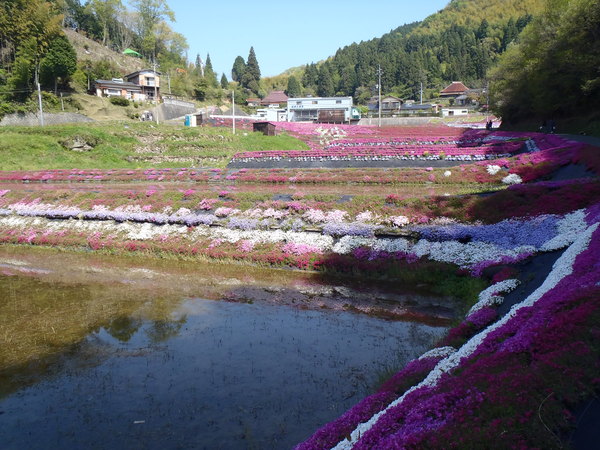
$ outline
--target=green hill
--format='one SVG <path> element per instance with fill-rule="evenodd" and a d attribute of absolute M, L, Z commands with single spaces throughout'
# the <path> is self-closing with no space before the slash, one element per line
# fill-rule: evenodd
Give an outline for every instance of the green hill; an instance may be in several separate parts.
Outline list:
<path fill-rule="evenodd" d="M 371 90 L 376 83 L 378 65 L 383 70 L 382 85 L 384 92 L 398 95 L 405 98 L 416 97 L 422 82 L 431 96 L 452 81 L 461 80 L 471 87 L 482 87 L 486 73 L 536 14 L 540 13 L 546 0 L 453 0 L 442 10 L 417 23 L 404 25 L 378 38 L 359 43 L 354 43 L 338 50 L 335 55 L 317 67 L 313 65 L 306 66 L 302 80 L 306 90 L 321 95 L 325 94 L 352 95 L 359 101 L 365 101 L 371 94 Z"/>

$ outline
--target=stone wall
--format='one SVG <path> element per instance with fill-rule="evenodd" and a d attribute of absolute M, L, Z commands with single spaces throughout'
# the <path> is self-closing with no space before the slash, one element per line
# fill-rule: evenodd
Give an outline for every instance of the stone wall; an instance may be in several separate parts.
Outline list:
<path fill-rule="evenodd" d="M 44 113 L 43 117 L 45 125 L 49 125 L 69 123 L 75 123 L 94 122 L 94 120 L 81 114 L 75 113 Z M 0 126 L 36 126 L 40 125 L 38 114 L 30 113 L 16 113 L 4 116 L 0 122 Z"/>

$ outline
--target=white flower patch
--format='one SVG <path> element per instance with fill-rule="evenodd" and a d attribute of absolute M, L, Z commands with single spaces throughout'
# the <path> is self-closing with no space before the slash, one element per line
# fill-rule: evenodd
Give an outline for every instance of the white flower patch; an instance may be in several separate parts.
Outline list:
<path fill-rule="evenodd" d="M 517 174 L 510 174 L 508 175 L 502 179 L 502 183 L 510 185 L 523 183 L 522 182 L 522 178 Z"/>
<path fill-rule="evenodd" d="M 403 227 L 409 224 L 410 223 L 410 219 L 408 217 L 404 216 L 389 216 L 388 219 L 388 223 L 392 224 L 394 226 L 399 227 Z"/>
<path fill-rule="evenodd" d="M 187 227 L 175 225 L 156 225 L 148 223 L 138 224 L 128 223 L 118 224 L 118 231 L 127 233 L 127 238 L 135 240 L 149 240 L 163 235 L 167 236 L 178 235 L 187 235 Z"/>
<path fill-rule="evenodd" d="M 356 220 L 358 222 L 363 222 L 361 223 L 369 222 L 373 222 L 377 217 L 377 215 L 372 213 L 371 211 L 365 211 L 358 214 L 357 213 Z"/>
<path fill-rule="evenodd" d="M 348 254 L 357 248 L 365 246 L 372 247 L 376 240 L 375 238 L 369 238 L 354 236 L 344 236 L 333 246 L 332 251 L 339 254 Z"/>
<path fill-rule="evenodd" d="M 376 239 L 372 246 L 372 249 L 378 251 L 384 251 L 392 253 L 399 252 L 403 252 L 408 253 L 410 250 L 410 245 L 409 241 L 403 238 L 393 239 Z"/>
<path fill-rule="evenodd" d="M 501 304 L 505 297 L 497 295 L 501 292 L 507 293 L 515 289 L 520 283 L 520 281 L 516 279 L 508 279 L 491 285 L 480 293 L 478 302 L 470 309 L 467 315 L 468 316 L 477 311 L 483 308 Z"/>
<path fill-rule="evenodd" d="M 456 352 L 456 348 L 449 346 L 441 347 L 435 348 L 421 355 L 418 359 L 420 360 L 433 357 L 438 358 L 443 358 L 447 357 Z"/>
<path fill-rule="evenodd" d="M 520 255 L 526 253 L 533 253 L 536 249 L 532 246 L 523 246 L 517 247 L 511 250 L 503 249 L 493 244 L 482 242 L 471 242 L 464 244 L 457 241 L 431 242 L 425 239 L 421 239 L 414 246 L 412 250 L 418 257 L 427 257 L 433 260 L 442 262 L 453 263 L 463 268 L 468 268 L 484 261 L 499 261 L 506 256 L 516 258 Z"/>
<path fill-rule="evenodd" d="M 304 213 L 302 217 L 308 222 L 313 223 L 319 223 L 324 222 L 328 219 L 327 218 L 324 212 L 318 209 L 309 209 Z"/>
<path fill-rule="evenodd" d="M 586 214 L 584 209 L 580 209 L 564 216 L 565 217 L 557 222 L 557 235 L 543 244 L 540 249 L 542 251 L 551 251 L 566 247 L 575 241 L 575 240 L 587 227 L 585 218 Z"/>
<path fill-rule="evenodd" d="M 501 166 L 497 165 L 487 165 L 486 169 L 487 173 L 491 175 L 495 175 L 501 170 Z"/>
<path fill-rule="evenodd" d="M 443 374 L 457 367 L 461 361 L 471 355 L 485 339 L 488 334 L 503 326 L 514 317 L 519 309 L 531 306 L 545 294 L 554 288 L 564 278 L 573 272 L 573 265 L 578 255 L 587 249 L 590 241 L 599 224 L 591 226 L 578 236 L 576 240 L 554 264 L 550 273 L 542 285 L 522 302 L 513 306 L 508 314 L 473 337 L 457 351 L 439 362 L 436 366 L 422 382 L 410 388 L 400 397 L 388 405 L 385 409 L 374 415 L 366 422 L 359 424 L 351 434 L 350 438 L 340 442 L 333 448 L 337 450 L 349 449 L 375 424 L 382 415 L 386 414 L 388 410 L 400 404 L 408 394 L 422 387 L 432 387 L 436 385 Z"/>
<path fill-rule="evenodd" d="M 305 232 L 298 232 L 278 230 L 272 230 L 268 231 L 260 230 L 250 230 L 246 231 L 223 228 L 206 228 L 202 231 L 202 235 L 214 239 L 219 239 L 231 243 L 236 243 L 241 240 L 246 240 L 255 243 L 267 243 L 290 242 L 297 244 L 301 244 L 310 245 L 317 248 L 322 251 L 326 251 L 331 250 L 333 243 L 333 237 Z"/>
<path fill-rule="evenodd" d="M 453 173 L 449 170 L 447 170 L 443 173 L 444 177 L 450 177 L 452 174 Z"/>

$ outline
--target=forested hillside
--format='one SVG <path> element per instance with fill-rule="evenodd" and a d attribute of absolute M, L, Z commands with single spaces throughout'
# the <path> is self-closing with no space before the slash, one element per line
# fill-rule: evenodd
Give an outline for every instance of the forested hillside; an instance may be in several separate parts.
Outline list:
<path fill-rule="evenodd" d="M 320 95 L 353 95 L 358 101 L 363 101 L 371 95 L 371 90 L 377 82 L 377 67 L 381 66 L 383 91 L 405 98 L 416 97 L 422 83 L 432 93 L 437 91 L 450 81 L 460 80 L 473 87 L 483 84 L 487 70 L 491 67 L 537 13 L 541 11 L 544 0 L 452 0 L 446 8 L 421 22 L 402 26 L 378 38 L 366 42 L 356 43 L 338 50 L 334 56 L 318 66 L 312 63 L 306 67 L 302 80 L 303 87 L 308 92 Z"/>
<path fill-rule="evenodd" d="M 600 121 L 599 105 L 600 101 L 600 3 L 596 0 L 548 0 L 546 9 L 527 28 L 520 37 L 518 44 L 513 46 L 502 56 L 499 64 L 490 72 L 493 107 L 500 116 L 513 122 L 550 119 L 579 116 Z"/>

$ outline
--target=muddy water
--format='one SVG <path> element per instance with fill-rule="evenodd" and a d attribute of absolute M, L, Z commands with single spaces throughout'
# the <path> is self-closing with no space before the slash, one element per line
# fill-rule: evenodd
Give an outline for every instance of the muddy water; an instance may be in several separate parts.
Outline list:
<path fill-rule="evenodd" d="M 422 289 L 395 288 L 395 292 L 383 286 L 343 285 L 316 278 L 314 274 L 233 266 L 165 261 L 139 261 L 133 259 L 0 247 L 0 447 L 4 449 L 43 448 L 210 448 L 289 448 L 310 435 L 320 425 L 335 418 L 372 391 L 381 375 L 420 354 L 443 334 L 453 306 L 451 300 L 434 297 Z M 345 305 L 356 300 L 360 306 L 368 300 L 366 292 L 390 310 L 400 305 L 420 321 L 382 320 L 353 308 L 351 313 Z"/>

